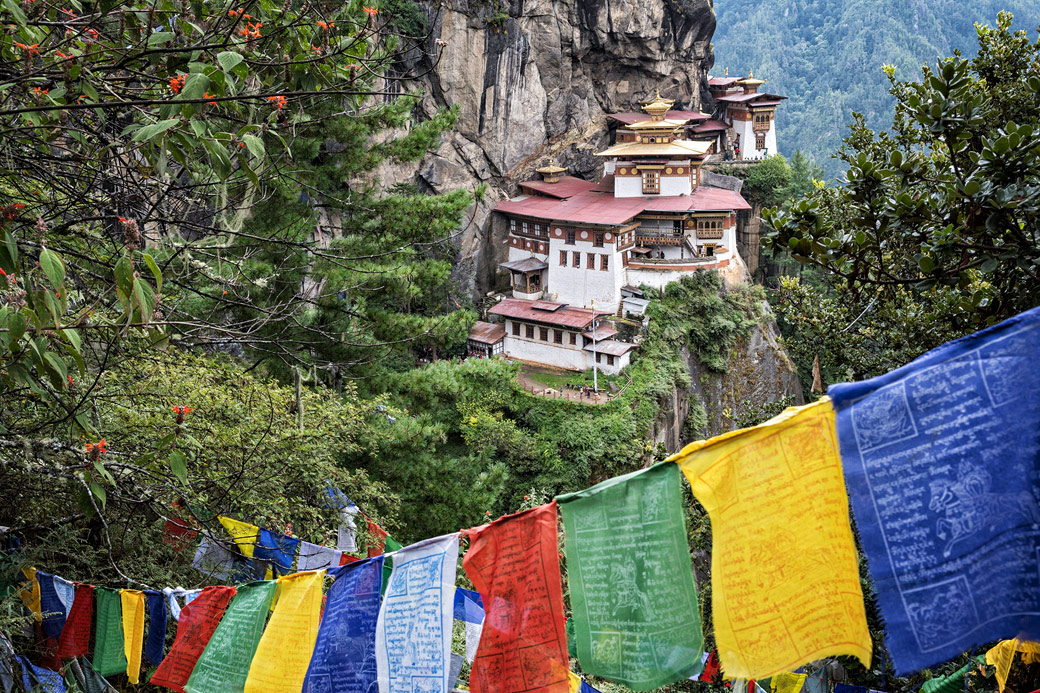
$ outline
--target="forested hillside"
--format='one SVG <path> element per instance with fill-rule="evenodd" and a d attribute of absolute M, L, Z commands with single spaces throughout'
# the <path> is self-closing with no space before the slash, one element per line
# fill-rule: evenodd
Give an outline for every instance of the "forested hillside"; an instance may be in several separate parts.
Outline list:
<path fill-rule="evenodd" d="M 863 113 L 869 126 L 875 129 L 887 127 L 893 103 L 882 65 L 894 65 L 897 79 L 917 79 L 921 65 L 960 50 L 970 57 L 977 50 L 974 22 L 994 23 L 998 10 L 1013 11 L 1017 28 L 1034 29 L 1040 24 L 1040 8 L 1034 0 L 982 0 L 970 3 L 941 0 L 908 3 L 897 0 L 716 0 L 717 27 L 714 38 L 715 76 L 728 68 L 731 75 L 746 75 L 751 68 L 756 76 L 768 80 L 765 89 L 791 97 L 778 112 L 778 142 L 781 153 L 789 155 L 797 149 L 810 153 L 831 178 L 845 169 L 843 163 L 831 157 L 847 134 L 852 112 Z"/>

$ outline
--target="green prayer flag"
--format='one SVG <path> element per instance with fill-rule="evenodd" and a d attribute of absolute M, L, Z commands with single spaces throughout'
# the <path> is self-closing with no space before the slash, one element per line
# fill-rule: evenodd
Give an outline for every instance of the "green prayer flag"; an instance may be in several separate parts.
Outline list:
<path fill-rule="evenodd" d="M 215 690 L 224 693 L 242 693 L 252 660 L 260 640 L 275 591 L 277 582 L 273 580 L 253 582 L 240 586 L 202 654 L 198 660 L 185 687 L 187 693 L 210 693 Z"/>
<path fill-rule="evenodd" d="M 121 600 L 119 590 L 99 587 L 95 589 L 96 601 L 96 622 L 95 643 L 93 653 L 93 667 L 100 675 L 107 676 L 126 673 L 127 665 L 124 647 Z"/>
<path fill-rule="evenodd" d="M 955 672 L 943 677 L 937 677 L 925 682 L 920 689 L 920 693 L 959 693 L 964 690 L 964 680 L 970 669 L 974 666 L 985 661 L 985 657 L 980 655 L 966 664 Z"/>
<path fill-rule="evenodd" d="M 681 473 L 678 465 L 667 462 L 603 482 L 581 492 L 557 496 L 566 535 L 565 546 L 576 646 L 583 672 L 616 681 L 638 691 L 654 689 L 700 672 L 703 646 L 697 594 L 688 545 L 681 496 Z"/>

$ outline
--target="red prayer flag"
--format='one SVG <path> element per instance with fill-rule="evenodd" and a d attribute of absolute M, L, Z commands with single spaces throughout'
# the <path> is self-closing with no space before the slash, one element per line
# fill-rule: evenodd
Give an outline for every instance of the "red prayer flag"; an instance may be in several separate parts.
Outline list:
<path fill-rule="evenodd" d="M 188 520 L 179 519 L 166 519 L 164 527 L 164 544 L 173 546 L 176 551 L 180 551 L 186 546 L 193 542 L 198 535 L 198 531 L 188 524 Z"/>
<path fill-rule="evenodd" d="M 74 599 L 58 642 L 58 649 L 57 654 L 60 659 L 65 659 L 89 655 L 90 638 L 93 614 L 94 586 L 85 584 L 76 583 L 74 593 Z"/>
<path fill-rule="evenodd" d="M 35 644 L 38 656 L 38 665 L 46 669 L 54 671 L 59 671 L 62 665 L 58 653 L 58 641 L 47 636 L 43 631 L 42 624 L 38 621 L 34 621 L 34 634 Z"/>
<path fill-rule="evenodd" d="M 368 557 L 375 557 L 383 554 L 387 536 L 388 538 L 388 532 L 372 521 L 368 521 L 367 526 L 371 537 L 377 541 L 376 545 L 368 548 Z"/>
<path fill-rule="evenodd" d="M 171 649 L 150 679 L 150 684 L 163 686 L 182 693 L 196 663 L 214 632 L 229 602 L 236 592 L 236 588 L 229 586 L 211 586 L 203 589 L 199 596 L 181 610 L 175 640 Z"/>
<path fill-rule="evenodd" d="M 360 561 L 361 559 L 345 554 L 343 554 L 340 559 L 340 565 L 347 565 L 347 564 Z"/>
<path fill-rule="evenodd" d="M 463 566 L 482 598 L 486 613 L 481 639 L 472 666 L 470 685 L 472 693 L 568 693 L 570 685 L 558 548 L 556 501 L 536 508 L 501 518 L 490 524 L 463 532 L 470 538 L 471 546 L 463 560 Z"/>

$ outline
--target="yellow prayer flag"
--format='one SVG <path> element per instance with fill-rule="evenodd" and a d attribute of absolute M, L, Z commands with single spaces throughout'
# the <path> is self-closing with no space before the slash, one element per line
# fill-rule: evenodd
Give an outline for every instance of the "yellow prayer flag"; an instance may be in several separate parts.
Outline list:
<path fill-rule="evenodd" d="M 258 539 L 259 527 L 223 516 L 218 516 L 218 520 L 227 530 L 243 555 L 252 558 Z"/>
<path fill-rule="evenodd" d="M 145 597 L 144 593 L 136 590 L 123 589 L 119 591 L 122 611 L 123 644 L 127 667 L 126 672 L 130 683 L 138 684 L 139 680 L 144 633 Z"/>
<path fill-rule="evenodd" d="M 244 693 L 298 693 L 302 688 L 317 636 L 321 608 L 324 571 L 308 571 L 279 578 L 276 605 L 253 657 L 245 684 Z"/>
<path fill-rule="evenodd" d="M 776 675 L 771 679 L 771 687 L 772 693 L 799 693 L 807 677 L 807 674 L 784 672 Z"/>
<path fill-rule="evenodd" d="M 26 578 L 26 582 L 21 585 L 19 589 L 19 596 L 25 605 L 34 615 L 37 621 L 42 619 L 41 593 L 35 567 L 22 567 L 22 573 Z"/>
<path fill-rule="evenodd" d="M 999 689 L 1002 693 L 1017 651 L 1022 653 L 1022 664 L 1027 665 L 1040 662 L 1040 643 L 1015 640 L 1003 640 L 986 652 L 985 657 L 986 664 L 996 667 L 995 674 Z"/>
<path fill-rule="evenodd" d="M 582 679 L 578 675 L 573 672 L 568 672 L 570 684 L 569 693 L 578 693 L 581 687 Z"/>
<path fill-rule="evenodd" d="M 696 497 L 709 513 L 713 535 L 712 568 L 713 619 L 719 657 L 727 679 L 761 679 L 792 670 L 807 662 L 835 655 L 854 655 L 869 668 L 871 647 L 836 433 L 834 411 L 828 397 L 815 403 L 789 409 L 761 425 L 690 444 L 669 459 L 679 463 Z"/>

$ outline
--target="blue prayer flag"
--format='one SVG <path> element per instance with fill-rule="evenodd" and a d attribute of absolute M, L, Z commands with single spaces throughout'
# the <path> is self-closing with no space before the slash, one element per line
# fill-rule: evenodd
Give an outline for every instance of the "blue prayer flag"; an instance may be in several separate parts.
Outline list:
<path fill-rule="evenodd" d="M 165 640 L 168 617 L 168 612 L 166 602 L 162 593 L 150 590 L 144 590 L 147 601 L 149 621 L 147 637 L 143 647 L 143 655 L 146 661 L 156 666 L 160 664 L 164 656 Z"/>
<path fill-rule="evenodd" d="M 66 685 L 60 674 L 54 671 L 32 665 L 24 656 L 16 655 L 15 657 L 20 666 L 23 685 L 25 691 L 41 691 L 45 693 L 63 693 L 67 690 Z"/>
<path fill-rule="evenodd" d="M 63 630 L 67 614 L 66 608 L 60 599 L 54 584 L 54 576 L 45 572 L 37 570 L 36 575 L 40 588 L 41 610 L 43 614 L 42 628 L 47 637 L 57 640 Z"/>
<path fill-rule="evenodd" d="M 324 616 L 320 625 L 314 650 L 303 686 L 303 693 L 369 693 L 377 690 L 377 669 L 375 655 L 376 628 L 380 602 L 384 556 L 378 556 L 328 570 L 335 579 L 327 594 Z"/>
<path fill-rule="evenodd" d="M 1040 639 L 1040 341 L 1040 309 L 1034 309 L 983 331 L 944 345 L 893 372 L 863 382 L 831 386 L 829 393 L 836 409 L 841 455 L 853 511 L 874 582 L 897 674 L 907 673 L 944 661 L 979 644 L 1010 637 Z"/>
<path fill-rule="evenodd" d="M 273 533 L 266 529 L 260 527 L 258 541 L 253 554 L 255 559 L 271 562 L 280 569 L 283 574 L 290 572 L 300 539 L 282 534 Z"/>
<path fill-rule="evenodd" d="M 481 596 L 478 592 L 462 588 L 456 588 L 454 602 L 454 619 L 469 623 L 479 624 L 483 623 L 485 613 Z"/>

